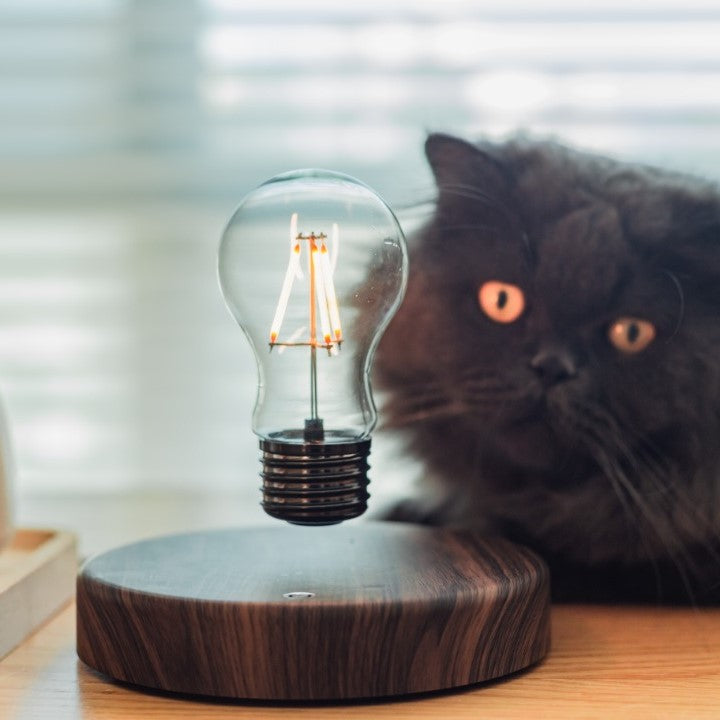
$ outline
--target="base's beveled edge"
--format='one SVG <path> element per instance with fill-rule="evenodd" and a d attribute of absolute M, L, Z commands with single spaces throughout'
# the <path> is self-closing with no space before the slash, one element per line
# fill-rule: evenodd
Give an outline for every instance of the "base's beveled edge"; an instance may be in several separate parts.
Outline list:
<path fill-rule="evenodd" d="M 549 574 L 544 563 L 530 551 L 503 541 L 443 530 L 423 529 L 419 566 L 427 597 L 410 596 L 401 588 L 372 586 L 343 601 L 237 602 L 166 596 L 126 587 L 114 573 L 111 579 L 97 575 L 90 560 L 79 574 L 77 585 L 77 648 L 80 659 L 93 668 L 116 679 L 160 690 L 232 698 L 268 700 L 322 700 L 385 697 L 448 689 L 493 679 L 521 670 L 541 660 L 550 648 Z M 376 549 L 378 542 L 400 545 L 406 535 L 416 544 L 418 529 L 407 525 L 388 534 L 389 523 L 357 524 L 353 530 L 361 557 L 363 544 Z M 337 573 L 340 580 L 353 560 L 340 552 L 337 558 Z M 352 580 L 363 589 L 363 568 L 359 562 Z M 252 548 L 253 530 L 235 531 Z M 286 546 L 286 533 L 278 531 L 278 553 Z M 319 530 L 308 542 L 324 542 Z M 210 563 L 223 561 L 217 557 L 204 559 Z"/>

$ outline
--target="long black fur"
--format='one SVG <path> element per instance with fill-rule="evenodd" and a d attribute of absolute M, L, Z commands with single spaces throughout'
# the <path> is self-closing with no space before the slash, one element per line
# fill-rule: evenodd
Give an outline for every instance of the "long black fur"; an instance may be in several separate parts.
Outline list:
<path fill-rule="evenodd" d="M 431 135 L 425 149 L 439 188 L 434 216 L 410 246 L 411 271 L 406 299 L 381 342 L 376 362 L 377 378 L 390 395 L 384 411 L 391 425 L 406 430 L 412 449 L 425 460 L 431 484 L 391 514 L 396 519 L 467 526 L 504 534 L 535 548 L 550 562 L 556 599 L 720 602 L 720 190 L 708 181 L 582 153 L 554 143 L 517 140 L 503 144 L 473 144 L 445 135 Z M 492 321 L 478 307 L 478 288 L 489 279 L 511 283 L 524 291 L 527 306 L 517 321 L 505 324 Z M 608 329 L 619 317 L 647 319 L 656 329 L 655 339 L 641 353 L 625 354 L 609 343 Z M 535 360 L 544 354 L 570 364 L 574 372 L 550 381 L 538 372 Z"/>

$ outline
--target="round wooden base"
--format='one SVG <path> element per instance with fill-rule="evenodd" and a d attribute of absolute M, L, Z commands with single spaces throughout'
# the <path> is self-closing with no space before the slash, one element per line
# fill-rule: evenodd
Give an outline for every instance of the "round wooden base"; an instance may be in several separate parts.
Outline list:
<path fill-rule="evenodd" d="M 360 522 L 327 528 L 286 527 L 202 532 L 153 539 L 114 550 L 87 561 L 77 581 L 77 651 L 83 662 L 112 678 L 166 691 L 246 699 L 303 700 L 365 698 L 423 692 L 460 686 L 503 676 L 541 660 L 549 648 L 549 580 L 546 565 L 532 552 L 499 539 L 486 539 L 474 534 L 400 524 Z"/>

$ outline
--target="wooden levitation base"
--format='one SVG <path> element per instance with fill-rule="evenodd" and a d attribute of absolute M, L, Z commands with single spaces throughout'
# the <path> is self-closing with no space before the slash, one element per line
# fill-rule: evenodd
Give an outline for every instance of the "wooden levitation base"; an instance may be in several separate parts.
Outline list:
<path fill-rule="evenodd" d="M 88 561 L 77 579 L 77 654 L 89 666 L 113 678 L 160 690 L 232 698 L 282 700 L 317 700 L 383 697 L 453 688 L 506 675 L 539 661 L 549 648 L 549 576 L 545 564 L 530 551 L 499 539 L 487 539 L 474 534 L 391 523 L 371 522 L 321 528 L 287 527 L 199 532 L 153 539 L 113 550 Z"/>

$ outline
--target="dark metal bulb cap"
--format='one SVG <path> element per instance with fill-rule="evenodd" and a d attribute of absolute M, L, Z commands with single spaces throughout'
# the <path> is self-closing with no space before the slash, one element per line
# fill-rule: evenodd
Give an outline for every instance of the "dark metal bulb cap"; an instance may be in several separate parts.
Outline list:
<path fill-rule="evenodd" d="M 304 443 L 291 443 L 268 440 L 260 440 L 262 471 L 262 505 L 266 513 L 276 518 L 300 525 L 331 525 L 362 515 L 367 508 L 368 462 L 370 439 L 337 443 L 312 442 Z"/>

